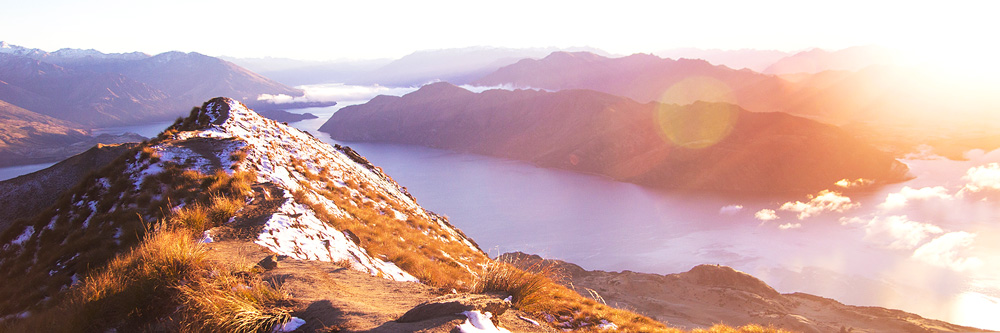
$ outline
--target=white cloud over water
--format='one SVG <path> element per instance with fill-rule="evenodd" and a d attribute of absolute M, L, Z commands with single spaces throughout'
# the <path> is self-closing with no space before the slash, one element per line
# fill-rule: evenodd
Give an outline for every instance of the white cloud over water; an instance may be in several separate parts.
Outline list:
<path fill-rule="evenodd" d="M 962 188 L 957 195 L 962 196 L 969 193 L 976 193 L 988 191 L 1000 191 L 1000 164 L 996 163 L 989 163 L 989 164 L 973 167 L 967 170 L 966 174 L 962 179 L 968 182 Z"/>
<path fill-rule="evenodd" d="M 734 215 L 738 213 L 743 210 L 744 207 L 741 205 L 737 205 L 733 204 L 735 205 L 729 205 L 721 207 L 719 211 L 719 214 L 724 215 Z"/>
<path fill-rule="evenodd" d="M 852 202 L 850 198 L 842 195 L 840 193 L 827 190 L 823 190 L 817 194 L 809 196 L 810 200 L 806 202 L 798 201 L 785 203 L 778 209 L 782 211 L 789 211 L 798 213 L 797 218 L 801 220 L 826 212 L 844 212 L 852 208 L 858 207 L 861 204 Z"/>
<path fill-rule="evenodd" d="M 775 210 L 769 209 L 762 209 L 754 214 L 754 217 L 759 220 L 764 222 L 771 221 L 779 219 L 777 215 Z"/>
<path fill-rule="evenodd" d="M 885 201 L 878 208 L 889 210 L 903 208 L 907 206 L 912 201 L 925 201 L 933 199 L 948 200 L 952 200 L 953 196 L 949 194 L 947 189 L 941 186 L 929 187 L 925 187 L 918 189 L 914 189 L 908 186 L 904 186 L 899 192 L 888 194 Z"/>
<path fill-rule="evenodd" d="M 400 96 L 415 91 L 421 87 L 389 87 L 378 85 L 348 85 L 340 83 L 305 85 L 296 87 L 304 91 L 304 96 L 297 97 L 281 94 L 277 95 L 265 94 L 258 96 L 257 100 L 278 104 L 297 102 L 365 102 L 379 95 Z M 477 93 L 488 90 L 495 89 L 514 90 L 512 86 L 507 85 L 495 86 L 478 86 L 462 85 L 461 88 Z"/>
<path fill-rule="evenodd" d="M 912 258 L 937 266 L 944 267 L 960 272 L 981 267 L 983 263 L 981 259 L 967 255 L 974 243 L 977 234 L 961 231 L 945 234 L 925 244 L 914 251 Z"/>
<path fill-rule="evenodd" d="M 842 218 L 841 223 L 845 225 L 859 225 L 863 227 L 865 231 L 865 240 L 884 246 L 891 249 L 908 250 L 916 248 L 922 243 L 933 236 L 945 232 L 942 228 L 932 224 L 913 221 L 909 219 L 904 215 L 894 215 L 886 217 L 875 216 L 870 219 L 865 219 L 857 217 L 851 218 Z"/>

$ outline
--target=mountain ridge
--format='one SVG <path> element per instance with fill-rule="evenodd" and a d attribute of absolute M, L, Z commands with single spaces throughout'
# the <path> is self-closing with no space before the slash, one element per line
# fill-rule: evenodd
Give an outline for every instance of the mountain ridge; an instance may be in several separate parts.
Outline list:
<path fill-rule="evenodd" d="M 338 140 L 411 144 L 523 160 L 539 165 L 608 176 L 613 179 L 661 188 L 747 192 L 811 192 L 828 188 L 841 179 L 876 179 L 884 183 L 905 179 L 906 166 L 835 127 L 786 114 L 750 112 L 730 104 L 700 102 L 683 106 L 654 103 L 641 104 L 629 99 L 589 90 L 564 90 L 556 92 L 489 90 L 476 94 L 447 83 L 435 83 L 401 97 L 378 97 L 365 104 L 344 107 L 319 129 Z"/>

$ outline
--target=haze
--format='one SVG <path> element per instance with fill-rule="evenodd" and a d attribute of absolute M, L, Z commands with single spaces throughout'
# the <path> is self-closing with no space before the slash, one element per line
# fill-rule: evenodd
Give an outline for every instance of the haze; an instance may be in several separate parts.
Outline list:
<path fill-rule="evenodd" d="M 0 25 L 5 41 L 52 51 L 59 48 L 93 48 L 103 52 L 125 52 L 140 51 L 152 54 L 174 50 L 240 57 L 279 57 L 316 60 L 378 58 L 395 58 L 418 50 L 476 46 L 517 47 L 561 47 L 590 46 L 618 54 L 647 53 L 682 47 L 729 49 L 751 48 L 796 51 L 817 47 L 832 50 L 858 45 L 878 44 L 897 48 L 919 56 L 920 60 L 941 60 L 942 56 L 962 55 L 963 59 L 993 60 L 998 52 L 989 32 L 1000 31 L 993 14 L 1000 5 L 990 1 L 954 1 L 945 6 L 935 3 L 844 1 L 838 3 L 787 1 L 745 2 L 741 1 L 683 2 L 630 1 L 611 3 L 567 1 L 505 1 L 501 2 L 427 1 L 336 2 L 308 0 L 278 4 L 264 1 L 159 1 L 139 2 L 108 0 L 87 1 L 47 0 L 7 2 Z"/>

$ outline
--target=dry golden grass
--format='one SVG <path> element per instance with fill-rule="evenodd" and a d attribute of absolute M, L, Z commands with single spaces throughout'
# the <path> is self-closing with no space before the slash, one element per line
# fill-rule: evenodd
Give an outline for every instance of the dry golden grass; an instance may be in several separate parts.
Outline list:
<path fill-rule="evenodd" d="M 278 324 L 286 322 L 290 319 L 289 311 L 281 307 L 290 297 L 249 272 L 234 271 L 207 261 L 204 247 L 192 239 L 187 231 L 178 229 L 154 232 L 136 248 L 111 260 L 108 265 L 96 271 L 71 289 L 58 305 L 2 328 L 6 331 L 68 332 L 83 331 L 144 331 L 155 330 L 205 332 L 268 331 Z"/>
<path fill-rule="evenodd" d="M 737 327 L 732 327 L 720 324 L 717 324 L 707 329 L 696 329 L 691 332 L 696 333 L 791 333 L 791 331 L 776 328 L 769 326 L 764 326 L 753 324 Z"/>

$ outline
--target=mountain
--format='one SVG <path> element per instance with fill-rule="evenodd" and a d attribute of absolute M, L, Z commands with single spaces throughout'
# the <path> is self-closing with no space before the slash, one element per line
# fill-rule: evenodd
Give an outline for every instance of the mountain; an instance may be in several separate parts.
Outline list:
<path fill-rule="evenodd" d="M 176 110 L 170 112 L 168 96 L 160 90 L 129 78 L 119 73 L 99 73 L 90 71 L 70 69 L 25 57 L 8 54 L 0 54 L 0 99 L 17 106 L 55 118 L 90 126 L 102 126 L 114 124 L 141 123 L 157 119 L 161 120 L 176 116 Z"/>
<path fill-rule="evenodd" d="M 632 309 L 678 327 L 687 328 L 707 327 L 720 322 L 729 325 L 758 324 L 802 332 L 986 332 L 978 329 L 925 318 L 915 314 L 884 308 L 845 305 L 834 300 L 804 293 L 780 294 L 762 281 L 750 275 L 725 266 L 711 265 L 699 265 L 684 273 L 661 275 L 624 271 L 620 272 L 588 271 L 575 264 L 517 252 L 500 255 L 497 260 L 512 262 L 522 267 L 543 266 L 564 273 L 570 287 L 584 295 L 589 295 L 596 300 Z"/>
<path fill-rule="evenodd" d="M 31 155 L 23 155 L 16 157 L 14 150 L 31 147 L 57 147 L 71 144 L 91 139 L 88 132 L 77 128 L 79 125 L 32 112 L 0 100 L 0 149 L 3 153 L 0 159 L 0 165 L 6 165 L 3 160 L 12 159 L 20 159 Z"/>
<path fill-rule="evenodd" d="M 246 58 L 220 57 L 223 59 L 284 84 L 292 86 L 329 83 L 345 82 L 361 75 L 375 70 L 393 61 L 392 59 L 348 60 L 318 61 L 310 61 L 282 58 Z"/>
<path fill-rule="evenodd" d="M 660 51 L 655 53 L 658 57 L 677 59 L 683 58 L 694 59 L 703 59 L 715 65 L 723 65 L 735 69 L 741 69 L 746 68 L 758 72 L 762 72 L 768 67 L 781 59 L 792 55 L 792 53 L 775 50 L 742 49 L 734 50 L 707 49 L 689 48 L 679 48 Z"/>
<path fill-rule="evenodd" d="M 890 156 L 832 126 L 782 113 L 752 113 L 732 104 L 700 102 L 683 106 L 657 103 L 642 104 L 629 99 L 588 90 L 567 90 L 556 92 L 490 90 L 477 94 L 447 83 L 435 83 L 401 97 L 379 96 L 365 104 L 345 107 L 336 113 L 319 129 L 337 140 L 409 144 L 523 160 L 539 165 L 607 176 L 617 180 L 661 188 L 748 192 L 812 192 L 827 188 L 838 180 L 864 178 L 883 183 L 906 179 L 907 167 Z"/>
<path fill-rule="evenodd" d="M 774 75 L 762 74 L 745 69 L 739 71 L 723 66 L 714 66 L 703 60 L 678 59 L 674 60 L 639 54 L 618 58 L 609 58 L 587 53 L 571 53 L 557 52 L 539 60 L 527 59 L 500 69 L 474 82 L 481 86 L 506 85 L 550 90 L 589 89 L 630 98 L 640 102 L 656 101 L 665 103 L 688 104 L 699 101 L 732 103 L 752 112 L 783 112 L 849 128 L 860 136 L 876 132 L 878 140 L 889 143 L 888 150 L 911 152 L 930 138 L 947 140 L 970 135 L 987 136 L 997 131 L 995 124 L 1000 118 L 995 111 L 1000 105 L 1000 95 L 995 94 L 1000 85 L 977 81 L 952 72 L 938 70 L 932 67 L 916 67 L 891 64 L 875 64 L 859 69 L 853 64 L 889 61 L 891 56 L 862 47 L 843 50 L 829 54 L 838 61 L 823 62 L 820 66 L 826 68 L 844 67 L 850 70 Z M 808 54 L 826 54 L 824 50 Z"/>
<path fill-rule="evenodd" d="M 85 176 L 99 169 L 127 151 L 137 146 L 138 142 L 113 145 L 98 144 L 79 154 L 71 157 L 45 169 L 0 182 L 0 234 L 17 218 L 34 216 L 53 204 L 60 194 L 83 180 Z"/>
<path fill-rule="evenodd" d="M 303 90 L 288 87 L 224 60 L 195 53 L 168 52 L 151 57 L 141 53 L 105 54 L 95 50 L 62 49 L 51 53 L 3 43 L 0 47 L 0 99 L 20 107 L 57 118 L 95 127 L 133 125 L 172 119 L 182 115 L 203 101 L 216 96 L 233 96 L 254 102 L 260 94 L 303 96 Z"/>
<path fill-rule="evenodd" d="M 507 85 L 549 90 L 588 89 L 630 98 L 640 102 L 657 101 L 666 103 L 689 104 L 698 101 L 735 103 L 749 110 L 759 112 L 783 111 L 783 105 L 774 101 L 786 100 L 785 96 L 794 91 L 795 86 L 780 78 L 747 70 L 735 70 L 728 67 L 713 65 L 702 59 L 663 59 L 649 54 L 638 54 L 617 58 L 609 58 L 586 52 L 555 52 L 542 59 L 525 59 L 500 69 L 473 82 L 474 85 L 485 86 Z"/>
<path fill-rule="evenodd" d="M 386 86 L 406 87 L 419 86 L 436 81 L 445 81 L 457 84 L 465 84 L 505 66 L 526 58 L 537 58 L 558 50 L 554 48 L 528 48 L 522 49 L 487 47 L 470 47 L 464 48 L 418 51 L 391 62 L 375 70 L 360 74 L 344 82 L 349 84 L 370 85 L 376 84 Z M 585 50 L 591 52 L 603 53 L 601 51 L 587 48 L 578 48 L 572 50 Z"/>
<path fill-rule="evenodd" d="M 187 53 L 173 51 L 159 54 L 152 57 L 137 60 L 120 62 L 110 62 L 79 66 L 92 71 L 110 73 L 119 73 L 149 85 L 166 93 L 176 103 L 186 105 L 196 105 L 200 102 L 216 96 L 231 96 L 242 100 L 256 101 L 258 96 L 265 93 L 275 95 L 282 94 L 295 97 L 303 96 L 303 90 L 288 87 L 227 61 L 193 52 Z"/>
<path fill-rule="evenodd" d="M 141 52 L 121 53 L 112 53 L 108 54 L 92 49 L 83 50 L 79 49 L 64 48 L 51 53 L 38 49 L 33 49 L 15 45 L 0 41 L 0 53 L 5 53 L 27 57 L 63 66 L 69 64 L 80 62 L 111 61 L 118 60 L 137 60 L 150 57 L 149 55 Z"/>
<path fill-rule="evenodd" d="M 363 330 L 411 331 L 423 328 L 446 332 L 460 325 L 483 326 L 491 318 L 518 331 L 553 331 L 552 326 L 574 329 L 590 326 L 619 326 L 627 330 L 675 332 L 650 319 L 589 301 L 541 276 L 490 260 L 476 244 L 441 216 L 423 209 L 405 189 L 349 147 L 327 145 L 309 134 L 264 118 L 233 99 L 219 97 L 208 101 L 155 138 L 131 148 L 60 195 L 51 206 L 36 215 L 17 220 L 0 235 L 0 329 L 7 331 L 289 331 L 301 327 L 310 331 Z M 536 289 L 520 289 L 529 280 Z"/>
<path fill-rule="evenodd" d="M 774 74 L 817 73 L 830 70 L 855 71 L 874 65 L 890 65 L 898 63 L 900 59 L 899 55 L 887 48 L 873 45 L 868 46 L 856 46 L 834 51 L 827 51 L 818 48 L 797 53 L 780 59 L 761 71 L 763 73 Z"/>

